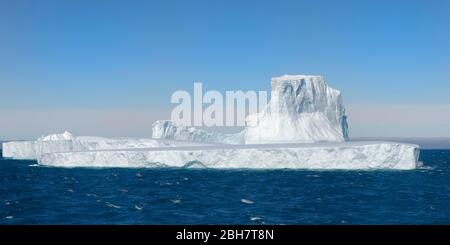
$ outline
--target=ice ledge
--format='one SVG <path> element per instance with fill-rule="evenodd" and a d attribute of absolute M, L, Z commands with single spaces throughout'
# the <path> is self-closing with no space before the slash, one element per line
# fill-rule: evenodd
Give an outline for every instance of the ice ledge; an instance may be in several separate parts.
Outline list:
<path fill-rule="evenodd" d="M 417 145 L 388 142 L 350 142 L 346 143 L 284 144 L 200 146 L 195 146 L 139 149 L 107 150 L 42 154 L 38 164 L 50 166 L 67 167 L 181 167 L 233 169 L 235 168 L 264 169 L 350 169 L 392 169 L 403 170 L 414 169 L 422 165 L 418 160 L 419 154 L 419 149 Z"/>
<path fill-rule="evenodd" d="M 188 142 L 182 141 L 166 140 L 143 138 L 109 138 L 85 136 L 75 137 L 71 134 L 67 132 L 61 134 L 56 134 L 42 137 L 35 141 L 18 141 L 2 142 L 2 153 L 4 158 L 9 158 L 19 160 L 38 160 L 42 154 L 49 153 L 100 150 L 128 149 L 133 148 L 139 149 L 141 148 L 164 147 L 168 147 L 183 146 L 187 145 L 191 146 L 200 145 L 209 145 L 205 143 Z"/>
<path fill-rule="evenodd" d="M 324 81 L 324 77 L 319 75 L 292 75 L 287 74 L 277 77 L 272 77 L 271 82 L 274 83 L 288 81 L 308 80 L 311 81 Z"/>

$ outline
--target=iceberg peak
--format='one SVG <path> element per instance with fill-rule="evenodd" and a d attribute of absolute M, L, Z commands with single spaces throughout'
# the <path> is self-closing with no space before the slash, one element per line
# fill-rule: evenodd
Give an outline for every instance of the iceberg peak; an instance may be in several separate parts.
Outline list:
<path fill-rule="evenodd" d="M 51 141 L 66 140 L 70 140 L 74 139 L 74 135 L 67 131 L 64 131 L 64 133 L 58 134 L 52 134 L 45 136 L 40 137 L 38 140 L 39 141 Z"/>
<path fill-rule="evenodd" d="M 245 142 L 250 144 L 259 143 L 294 142 L 342 142 L 348 139 L 348 125 L 340 91 L 330 87 L 325 81 L 324 77 L 312 75 L 284 75 L 279 77 L 275 77 L 271 79 L 271 99 L 266 108 L 261 112 L 256 115 L 249 116 L 246 131 Z"/>
<path fill-rule="evenodd" d="M 324 77 L 320 75 L 292 75 L 287 74 L 277 77 L 272 77 L 271 81 L 272 83 L 276 82 L 291 81 L 307 80 L 312 81 L 324 81 Z"/>

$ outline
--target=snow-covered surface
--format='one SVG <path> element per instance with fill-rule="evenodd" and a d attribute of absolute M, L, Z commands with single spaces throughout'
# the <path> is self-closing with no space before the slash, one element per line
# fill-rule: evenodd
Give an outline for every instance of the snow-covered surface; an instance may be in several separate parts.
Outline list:
<path fill-rule="evenodd" d="M 286 75 L 271 79 L 271 99 L 264 110 L 257 114 L 249 115 L 246 120 L 247 127 L 241 132 L 236 134 L 222 134 L 214 132 L 210 132 L 192 127 L 177 126 L 172 121 L 158 121 L 153 124 L 153 137 L 161 139 L 184 140 L 199 142 L 208 142 L 234 144 L 297 143 L 326 142 L 343 142 L 348 139 L 348 129 L 346 116 L 341 96 L 341 92 L 328 86 L 322 76 Z"/>
<path fill-rule="evenodd" d="M 47 136 L 43 136 L 38 139 L 38 141 L 50 141 L 67 140 L 71 140 L 75 137 L 69 132 L 65 131 L 64 133 L 58 134 L 52 134 Z"/>
<path fill-rule="evenodd" d="M 147 148 L 166 147 L 189 146 L 204 146 L 210 144 L 198 143 L 183 141 L 161 140 L 146 138 L 148 139 L 140 138 L 106 138 L 100 137 L 82 136 L 76 138 L 73 142 L 73 151 L 80 151 L 103 150 L 124 149 Z"/>
<path fill-rule="evenodd" d="M 152 137 L 156 139 L 181 140 L 185 141 L 198 142 L 218 143 L 229 144 L 240 144 L 244 143 L 244 132 L 233 134 L 224 134 L 216 132 L 209 132 L 205 130 L 193 127 L 177 126 L 172 121 L 164 120 L 159 120 L 153 123 L 152 132 Z"/>
<path fill-rule="evenodd" d="M 304 169 L 397 169 L 402 170 L 415 168 L 419 166 L 418 157 L 419 153 L 418 146 L 414 145 L 386 142 L 350 142 L 348 143 L 296 144 L 273 144 L 214 146 L 192 146 L 168 148 L 126 149 L 89 151 L 81 152 L 53 153 L 43 154 L 38 160 L 41 165 L 64 167 L 185 167 L 208 168 L 246 168 L 269 169 L 287 168 Z"/>

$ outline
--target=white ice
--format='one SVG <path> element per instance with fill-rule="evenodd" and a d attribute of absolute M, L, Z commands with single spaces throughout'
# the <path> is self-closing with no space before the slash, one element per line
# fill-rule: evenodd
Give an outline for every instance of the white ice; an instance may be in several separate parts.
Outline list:
<path fill-rule="evenodd" d="M 257 168 L 261 169 L 284 168 L 307 169 L 414 169 L 422 164 L 418 161 L 419 149 L 417 145 L 389 142 L 348 142 L 348 130 L 347 119 L 341 96 L 341 92 L 328 86 L 322 76 L 286 75 L 271 79 L 271 100 L 262 112 L 247 116 L 247 125 L 242 132 L 235 134 L 225 134 L 207 131 L 199 128 L 178 126 L 172 121 L 158 121 L 153 124 L 153 139 L 85 137 L 76 137 L 68 132 L 42 137 L 35 141 L 8 142 L 3 144 L 3 156 L 18 159 L 37 159 L 40 165 L 64 167 L 196 167 L 219 168 Z"/>
<path fill-rule="evenodd" d="M 348 139 L 348 129 L 345 109 L 342 103 L 341 92 L 328 86 L 322 76 L 290 75 L 271 78 L 271 99 L 264 110 L 259 113 L 248 116 L 246 120 L 247 127 L 241 132 L 236 134 L 222 134 L 215 132 L 208 132 L 204 130 L 192 127 L 177 126 L 171 121 L 158 121 L 153 124 L 153 137 L 161 139 L 184 140 L 199 142 L 208 142 L 232 144 L 298 143 L 327 142 L 342 142 Z"/>
<path fill-rule="evenodd" d="M 21 141 L 3 142 L 3 157 L 7 158 L 20 159 L 37 160 L 42 154 L 64 152 L 83 151 L 102 150 L 125 149 L 150 148 L 157 147 L 172 147 L 189 145 L 190 146 L 194 146 L 209 145 L 205 143 L 201 143 L 178 141 L 150 139 L 134 138 L 109 138 L 85 136 L 76 137 L 67 132 L 62 134 L 56 134 L 42 137 L 35 141 Z"/>
<path fill-rule="evenodd" d="M 401 170 L 413 169 L 421 165 L 418 161 L 419 151 L 417 145 L 413 145 L 388 142 L 347 142 L 343 143 L 290 144 L 227 145 L 195 146 L 138 149 L 110 150 L 104 150 L 77 152 L 54 153 L 44 154 L 38 159 L 39 164 L 60 167 L 176 167 L 199 168 L 232 168 L 278 169 L 282 168 L 295 169 L 397 169 Z"/>

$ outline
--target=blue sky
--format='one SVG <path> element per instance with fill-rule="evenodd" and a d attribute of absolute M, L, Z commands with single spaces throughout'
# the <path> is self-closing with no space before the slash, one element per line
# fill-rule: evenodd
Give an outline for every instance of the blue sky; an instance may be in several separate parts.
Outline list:
<path fill-rule="evenodd" d="M 351 136 L 450 136 L 450 1 L 443 0 L 417 1 L 345 1 L 124 1 L 46 1 L 0 0 L 0 116 L 0 138 L 30 138 L 67 128 L 77 134 L 98 134 L 108 136 L 147 136 L 151 130 L 151 121 L 171 114 L 170 96 L 176 89 L 192 90 L 194 80 L 203 82 L 204 89 L 227 90 L 268 90 L 270 78 L 284 74 L 323 74 L 330 85 L 343 91 L 344 101 L 348 108 Z"/>

